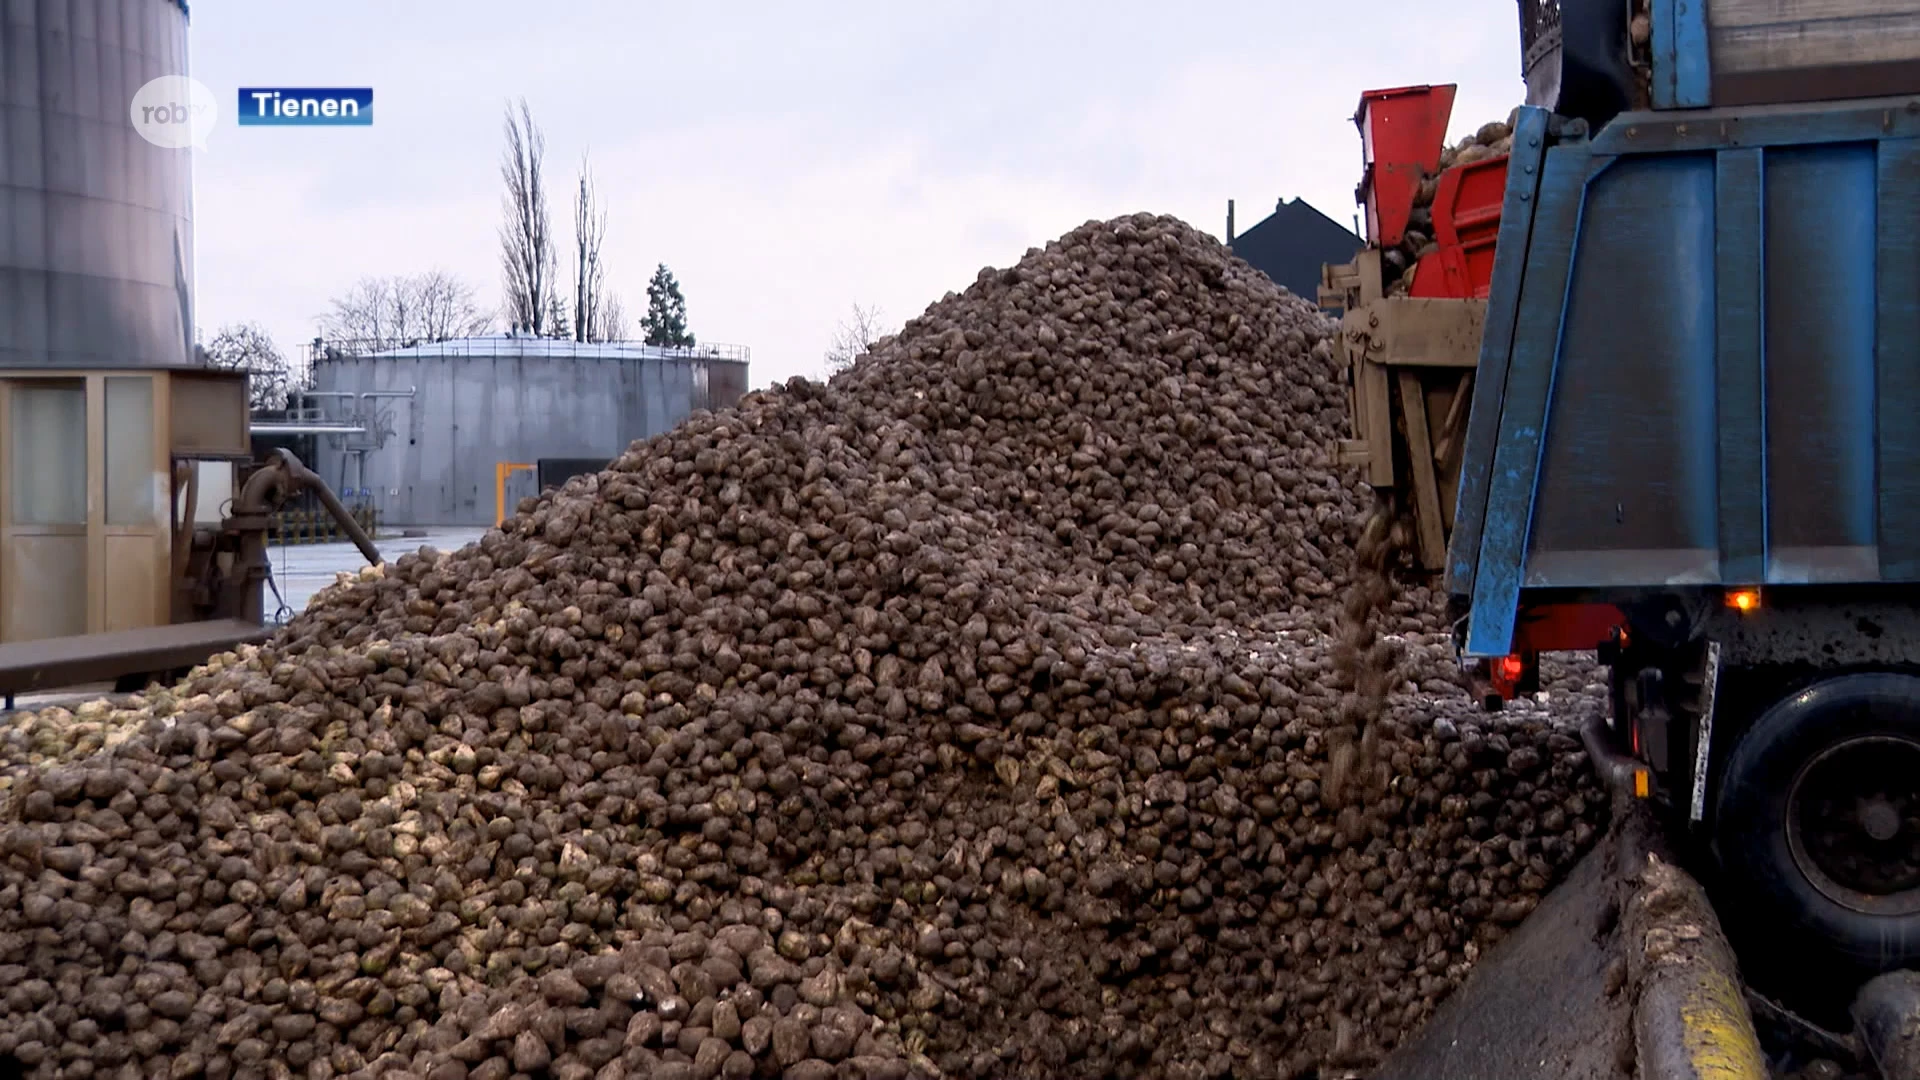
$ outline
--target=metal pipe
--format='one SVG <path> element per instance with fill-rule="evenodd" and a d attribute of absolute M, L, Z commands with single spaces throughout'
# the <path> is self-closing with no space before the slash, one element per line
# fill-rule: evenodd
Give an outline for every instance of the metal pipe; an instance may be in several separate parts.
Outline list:
<path fill-rule="evenodd" d="M 1607 730 L 1607 724 L 1604 714 L 1595 714 L 1582 726 L 1580 734 L 1591 763 L 1598 774 L 1610 788 L 1643 797 L 1644 793 L 1636 791 L 1636 777 L 1645 767 L 1633 758 L 1613 748 Z"/>
<path fill-rule="evenodd" d="M 356 396 L 353 392 L 343 391 L 307 391 L 302 393 L 302 398 L 342 398 L 350 400 Z"/>
<path fill-rule="evenodd" d="M 289 450 L 281 449 L 275 452 L 283 459 L 294 482 L 312 491 L 371 565 L 382 565 L 383 559 L 372 540 L 321 478 L 303 465 Z"/>
<path fill-rule="evenodd" d="M 264 624 L 263 587 L 268 571 L 267 536 L 270 509 L 283 500 L 290 491 L 293 476 L 281 457 L 285 451 L 276 451 L 266 466 L 251 474 L 232 502 L 232 511 L 226 523 L 237 535 L 239 550 L 232 570 L 224 585 L 224 599 L 220 606 L 221 614 L 255 624 Z"/>
<path fill-rule="evenodd" d="M 353 435 L 366 433 L 367 429 L 361 425 L 317 423 L 313 424 L 264 422 L 250 424 L 249 429 L 251 434 L 260 435 L 296 435 L 307 434 L 330 435 Z"/>
<path fill-rule="evenodd" d="M 271 513 L 271 507 L 285 498 L 292 474 L 280 466 L 275 457 L 286 454 L 285 450 L 277 450 L 264 467 L 255 471 L 242 486 L 241 491 L 232 499 L 231 506 L 234 515 Z"/>

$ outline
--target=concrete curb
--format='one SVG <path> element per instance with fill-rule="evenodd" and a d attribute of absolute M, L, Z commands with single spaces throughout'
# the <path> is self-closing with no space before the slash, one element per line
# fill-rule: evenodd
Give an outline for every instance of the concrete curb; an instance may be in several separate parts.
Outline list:
<path fill-rule="evenodd" d="M 1634 987 L 1633 1027 L 1638 1080 L 1767 1080 L 1768 1071 L 1741 988 L 1735 957 L 1699 883 L 1655 854 L 1646 853 L 1638 884 L 1624 910 L 1630 984 Z"/>

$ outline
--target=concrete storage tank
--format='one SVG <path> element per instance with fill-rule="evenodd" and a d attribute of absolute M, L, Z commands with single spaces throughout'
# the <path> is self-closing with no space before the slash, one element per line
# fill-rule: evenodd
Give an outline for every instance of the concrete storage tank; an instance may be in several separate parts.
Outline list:
<path fill-rule="evenodd" d="M 134 95 L 147 82 L 162 75 L 187 75 L 187 11 L 181 0 L 34 0 L 0 5 L 0 367 L 120 368 L 187 364 L 192 342 L 191 150 L 156 147 L 138 135 L 129 118 Z"/>
<path fill-rule="evenodd" d="M 314 387 L 311 404 L 323 420 L 358 430 L 318 440 L 316 469 L 331 486 L 377 507 L 382 525 L 481 526 L 494 524 L 497 467 L 504 463 L 532 466 L 544 458 L 612 460 L 633 441 L 666 432 L 696 410 L 736 404 L 747 388 L 748 351 L 731 345 L 668 349 L 629 343 L 584 343 L 496 335 L 365 352 L 317 344 L 311 359 Z M 537 489 L 532 469 L 513 472 L 506 494 L 506 508 Z"/>

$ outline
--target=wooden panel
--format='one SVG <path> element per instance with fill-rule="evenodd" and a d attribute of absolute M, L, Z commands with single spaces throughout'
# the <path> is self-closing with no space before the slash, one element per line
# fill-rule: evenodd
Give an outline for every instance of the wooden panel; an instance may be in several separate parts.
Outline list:
<path fill-rule="evenodd" d="M 98 549 L 103 559 L 97 575 L 101 583 L 101 630 L 108 631 L 141 629 L 166 623 L 170 614 L 171 480 L 167 436 L 171 398 L 165 386 L 155 387 L 151 376 L 130 375 L 104 377 L 103 468 L 105 514 Z"/>
<path fill-rule="evenodd" d="M 87 538 L 83 529 L 71 529 L 60 532 L 45 530 L 30 534 L 14 531 L 0 542 L 0 575 L 7 583 L 7 604 L 0 616 L 0 640 L 12 642 L 87 633 Z"/>
<path fill-rule="evenodd" d="M 1708 9 L 1709 24 L 1714 28 L 1809 22 L 1877 16 L 1920 14 L 1920 3 L 1913 0 L 1711 0 Z"/>
<path fill-rule="evenodd" d="M 1431 298 L 1390 298 L 1369 306 L 1368 315 L 1378 315 L 1379 325 L 1374 334 L 1378 354 L 1395 366 L 1476 367 L 1479 358 L 1487 305 L 1485 301 Z"/>
<path fill-rule="evenodd" d="M 180 455 L 251 456 L 245 377 L 229 373 L 171 372 L 169 376 L 173 452 Z"/>
<path fill-rule="evenodd" d="M 1797 19 L 1787 22 L 1740 26 L 1716 24 L 1712 26 L 1710 47 L 1715 74 L 1769 70 L 1871 65 L 1920 59 L 1920 11 L 1906 3 L 1907 11 L 1842 19 Z"/>
<path fill-rule="evenodd" d="M 166 623 L 162 604 L 165 599 L 163 567 L 166 551 L 156 537 L 148 535 L 110 535 L 105 538 L 106 561 L 104 566 L 105 594 L 104 630 L 111 631 L 142 629 Z"/>
<path fill-rule="evenodd" d="M 1413 492 L 1413 503 L 1421 563 L 1428 570 L 1440 570 L 1444 564 L 1446 544 L 1439 499 L 1439 484 L 1434 470 L 1433 448 L 1428 429 L 1427 400 L 1418 372 L 1403 369 L 1398 372 L 1398 385 L 1406 428 Z"/>

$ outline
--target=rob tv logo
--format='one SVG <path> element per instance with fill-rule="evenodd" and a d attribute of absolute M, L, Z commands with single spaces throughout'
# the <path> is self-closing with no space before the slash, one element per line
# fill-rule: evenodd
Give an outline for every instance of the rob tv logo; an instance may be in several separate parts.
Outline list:
<path fill-rule="evenodd" d="M 238 92 L 238 122 L 240 126 L 370 126 L 373 121 L 372 88 L 242 88 Z"/>
<path fill-rule="evenodd" d="M 198 81 L 184 76 L 170 75 L 156 78 L 146 83 L 134 94 L 130 106 L 130 120 L 137 133 L 151 144 L 168 149 L 194 148 L 204 150 L 207 136 L 215 127 L 218 117 L 217 101 L 211 90 Z"/>

